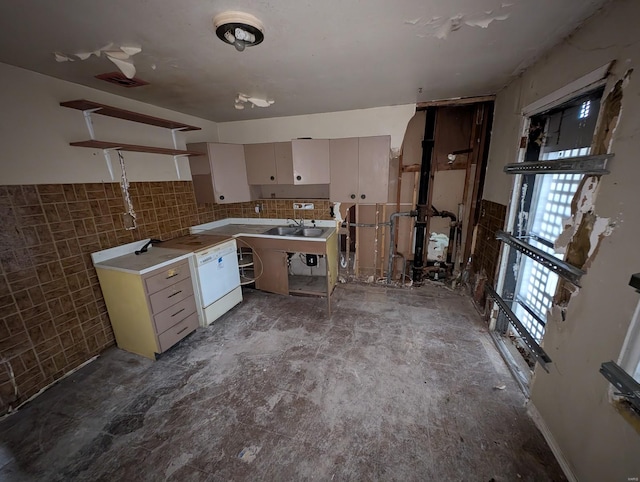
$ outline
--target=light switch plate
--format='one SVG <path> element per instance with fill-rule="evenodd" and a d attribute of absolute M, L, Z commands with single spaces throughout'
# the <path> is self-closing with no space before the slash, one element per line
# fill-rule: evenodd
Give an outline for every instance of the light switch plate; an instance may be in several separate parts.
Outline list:
<path fill-rule="evenodd" d="M 312 203 L 293 203 L 293 209 L 296 210 L 313 210 L 314 208 L 314 204 Z"/>

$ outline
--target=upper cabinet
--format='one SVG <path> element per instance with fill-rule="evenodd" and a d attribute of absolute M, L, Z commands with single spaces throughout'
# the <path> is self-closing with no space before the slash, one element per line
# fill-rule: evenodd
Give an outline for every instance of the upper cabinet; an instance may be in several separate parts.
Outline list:
<path fill-rule="evenodd" d="M 292 143 L 293 173 L 293 183 L 297 185 L 312 184 L 330 184 L 330 158 L 329 154 L 330 146 L 330 141 L 327 139 L 294 139 Z"/>
<path fill-rule="evenodd" d="M 244 151 L 246 166 L 248 184 L 253 185 L 286 184 L 294 184 L 292 153 L 291 142 L 278 142 L 276 143 L 248 144 L 244 146 Z"/>
<path fill-rule="evenodd" d="M 330 164 L 331 168 L 330 199 L 337 202 L 386 203 L 388 199 L 388 180 L 389 172 L 390 136 L 375 136 L 359 138 L 334 139 L 330 140 Z"/>
<path fill-rule="evenodd" d="M 277 175 L 274 143 L 262 143 L 260 144 L 248 144 L 244 145 L 244 152 L 248 183 L 251 185 L 277 184 Z"/>
<path fill-rule="evenodd" d="M 243 145 L 215 143 L 188 144 L 188 149 L 207 153 L 207 155 L 193 156 L 189 158 L 191 172 L 197 204 L 208 203 L 216 203 L 220 204 L 251 201 L 252 197 L 247 178 L 247 171 L 245 163 L 245 154 Z"/>

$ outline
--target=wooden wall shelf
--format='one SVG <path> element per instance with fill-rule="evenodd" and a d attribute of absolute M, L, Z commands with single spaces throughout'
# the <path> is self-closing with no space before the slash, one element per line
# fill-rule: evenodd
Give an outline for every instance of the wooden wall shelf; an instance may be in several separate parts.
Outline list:
<path fill-rule="evenodd" d="M 70 142 L 71 146 L 92 148 L 99 149 L 113 149 L 131 152 L 137 152 L 168 155 L 175 156 L 205 155 L 206 153 L 195 151 L 174 149 L 128 144 L 114 142 L 94 140 L 86 140 L 88 141 Z"/>
<path fill-rule="evenodd" d="M 188 131 L 201 130 L 201 128 L 160 118 L 134 112 L 90 101 L 82 99 L 59 103 L 61 106 L 84 111 L 97 109 L 94 113 L 144 124 L 170 129 L 179 129 L 182 131 Z"/>

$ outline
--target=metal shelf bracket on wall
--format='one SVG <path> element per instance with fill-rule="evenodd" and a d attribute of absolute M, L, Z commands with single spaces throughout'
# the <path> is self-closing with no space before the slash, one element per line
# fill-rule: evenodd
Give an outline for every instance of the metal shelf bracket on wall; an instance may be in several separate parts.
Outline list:
<path fill-rule="evenodd" d="M 506 174 L 562 174 L 566 173 L 592 175 L 604 175 L 610 173 L 607 169 L 607 161 L 614 157 L 614 153 L 602 155 L 584 156 L 544 161 L 536 161 L 513 163 L 505 165 L 503 169 Z"/>
<path fill-rule="evenodd" d="M 549 372 L 547 365 L 553 361 L 550 358 L 530 334 L 506 303 L 497 293 L 490 284 L 485 284 L 485 290 L 487 295 L 493 299 L 501 311 L 521 337 L 522 340 L 530 353 L 545 371 Z"/>
<path fill-rule="evenodd" d="M 580 288 L 580 279 L 586 273 L 582 270 L 541 250 L 531 245 L 516 238 L 510 234 L 499 230 L 496 234 L 496 238 L 532 259 Z"/>

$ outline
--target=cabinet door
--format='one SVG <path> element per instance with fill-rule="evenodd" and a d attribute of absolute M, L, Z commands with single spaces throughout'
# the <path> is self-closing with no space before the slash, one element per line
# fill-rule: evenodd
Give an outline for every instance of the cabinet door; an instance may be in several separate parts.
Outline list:
<path fill-rule="evenodd" d="M 357 202 L 358 190 L 358 162 L 359 138 L 347 138 L 343 139 L 330 139 L 330 200 L 337 202 Z"/>
<path fill-rule="evenodd" d="M 390 136 L 359 137 L 359 150 L 358 154 L 359 162 L 359 203 L 386 203 L 388 200 L 388 184 L 390 156 Z"/>
<path fill-rule="evenodd" d="M 264 143 L 262 144 L 250 144 L 244 145 L 244 152 L 247 174 L 247 180 L 249 185 L 254 185 L 277 184 L 277 178 L 276 162 L 274 143 Z"/>
<path fill-rule="evenodd" d="M 289 294 L 288 277 L 287 256 L 286 252 L 267 249 L 268 250 L 256 249 L 254 252 L 255 273 L 258 277 L 255 282 L 257 289 L 264 291 L 281 294 Z"/>
<path fill-rule="evenodd" d="M 209 158 L 212 170 L 215 196 L 216 202 L 220 204 L 251 201 L 251 196 L 250 189 L 248 184 L 243 145 L 230 144 L 210 143 L 208 145 Z"/>
<path fill-rule="evenodd" d="M 279 142 L 275 143 L 275 159 L 277 176 L 277 184 L 285 184 L 292 185 L 294 182 L 292 148 L 292 141 L 287 142 Z"/>
<path fill-rule="evenodd" d="M 292 141 L 292 148 L 294 179 L 294 184 L 302 185 L 307 184 L 330 184 L 329 139 L 297 139 Z"/>

